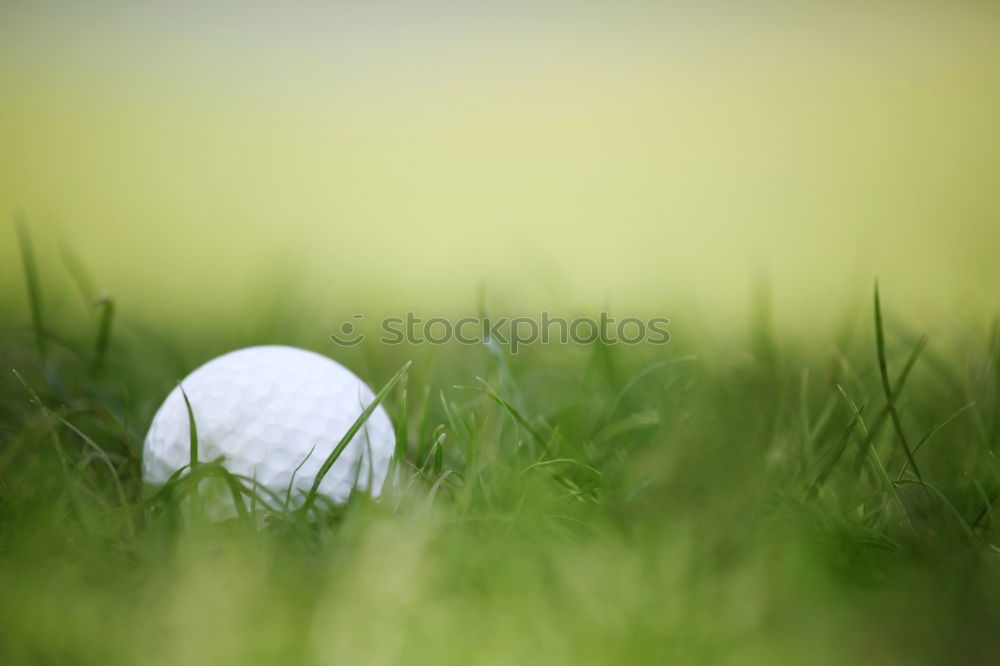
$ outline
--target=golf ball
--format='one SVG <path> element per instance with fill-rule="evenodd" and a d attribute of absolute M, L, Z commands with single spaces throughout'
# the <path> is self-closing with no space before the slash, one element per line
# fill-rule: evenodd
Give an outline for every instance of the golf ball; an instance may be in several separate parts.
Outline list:
<path fill-rule="evenodd" d="M 154 417 L 144 443 L 143 474 L 146 483 L 162 484 L 178 469 L 190 462 L 189 417 L 180 387 L 189 399 L 199 440 L 199 460 L 203 462 L 223 457 L 223 465 L 231 472 L 254 480 L 283 498 L 291 484 L 293 504 L 301 503 L 303 492 L 310 490 L 323 463 L 375 395 L 357 376 L 329 358 L 310 351 L 286 346 L 259 346 L 234 351 L 215 358 L 193 371 L 170 393 Z M 318 491 L 336 503 L 345 503 L 353 488 L 369 490 L 373 496 L 380 493 L 395 446 L 393 427 L 385 410 L 380 406 L 376 408 L 323 478 Z"/>

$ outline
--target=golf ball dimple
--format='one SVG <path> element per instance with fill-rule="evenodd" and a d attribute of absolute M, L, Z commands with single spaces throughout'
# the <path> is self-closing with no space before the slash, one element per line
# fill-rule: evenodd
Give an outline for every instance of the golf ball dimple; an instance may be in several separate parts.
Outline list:
<path fill-rule="evenodd" d="M 180 383 L 191 405 L 199 440 L 199 459 L 203 462 L 223 457 L 223 463 L 230 472 L 247 477 L 283 497 L 291 482 L 293 503 L 312 487 L 320 467 L 375 395 L 356 375 L 327 357 L 306 350 L 284 346 L 258 346 L 234 351 L 213 359 L 192 372 Z M 394 430 L 386 411 L 378 405 L 326 474 L 318 491 L 336 503 L 344 503 L 354 488 L 380 494 L 395 447 Z M 163 484 L 175 471 L 190 462 L 189 417 L 180 387 L 173 389 L 155 415 L 144 443 L 143 476 L 147 484 Z"/>

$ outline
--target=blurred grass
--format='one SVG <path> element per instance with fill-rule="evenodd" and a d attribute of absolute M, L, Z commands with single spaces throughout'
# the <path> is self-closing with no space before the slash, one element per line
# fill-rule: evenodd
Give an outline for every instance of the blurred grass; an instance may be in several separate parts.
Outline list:
<path fill-rule="evenodd" d="M 0 380 L 0 662 L 107 664 L 467 663 L 586 664 L 625 663 L 992 663 L 998 655 L 994 632 L 1000 565 L 994 514 L 1000 483 L 995 452 L 1000 436 L 1000 359 L 995 332 L 973 333 L 960 345 L 921 338 L 892 307 L 881 316 L 884 357 L 897 415 L 922 473 L 919 484 L 889 418 L 873 317 L 844 325 L 823 354 L 774 328 L 759 314 L 750 335 L 700 341 L 690 333 L 664 347 L 530 346 L 515 357 L 487 347 L 320 347 L 381 387 L 405 360 L 413 360 L 405 386 L 388 397 L 390 413 L 405 416 L 397 483 L 377 503 L 359 495 L 342 509 L 322 509 L 316 521 L 257 502 L 254 514 L 216 525 L 186 519 L 177 493 L 144 494 L 140 476 L 141 440 L 153 412 L 177 379 L 233 341 L 192 330 L 165 346 L 133 325 L 115 328 L 101 373 L 92 371 L 93 342 L 104 330 L 98 316 L 47 317 L 47 357 L 41 357 L 28 322 L 2 328 L 0 363 L 18 371 Z M 294 306 L 280 324 L 281 342 L 309 345 L 316 332 L 297 326 Z M 266 331 L 273 311 L 263 306 L 248 330 Z M 47 299 L 44 264 L 38 271 L 43 304 Z"/>

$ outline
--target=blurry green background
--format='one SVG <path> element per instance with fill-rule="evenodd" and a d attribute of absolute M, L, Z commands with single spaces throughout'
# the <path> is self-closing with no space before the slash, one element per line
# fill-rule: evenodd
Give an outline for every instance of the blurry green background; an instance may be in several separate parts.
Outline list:
<path fill-rule="evenodd" d="M 53 4 L 7 1 L 0 10 L 0 212 L 24 211 L 43 258 L 69 245 L 128 313 L 153 319 L 232 314 L 261 291 L 292 291 L 333 323 L 345 312 L 414 309 L 447 313 L 471 309 L 479 283 L 515 299 L 519 307 L 616 307 L 724 322 L 744 317 L 754 280 L 765 279 L 773 293 L 776 320 L 785 327 L 824 325 L 848 302 L 865 300 L 877 273 L 897 306 L 921 317 L 925 329 L 956 314 L 980 320 L 996 311 L 1000 236 L 1000 7 L 995 3 L 892 3 L 707 5 L 666 9 L 654 3 L 509 4 L 471 9 L 454 3 L 228 4 L 149 6 Z M 0 260 L 6 305 L 24 308 L 14 234 L 5 230 Z"/>

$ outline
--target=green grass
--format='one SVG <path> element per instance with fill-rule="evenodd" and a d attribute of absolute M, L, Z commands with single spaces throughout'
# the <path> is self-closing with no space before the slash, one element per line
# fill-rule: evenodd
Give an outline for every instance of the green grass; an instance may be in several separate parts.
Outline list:
<path fill-rule="evenodd" d="M 317 347 L 315 332 L 267 319 L 247 330 L 281 330 L 280 340 L 205 335 L 233 323 L 199 321 L 159 336 L 80 286 L 94 317 L 47 311 L 44 276 L 23 233 L 30 320 L 5 318 L 0 349 L 0 664 L 153 664 L 857 664 L 995 663 L 1000 656 L 1000 552 L 994 515 L 999 494 L 1000 348 L 996 331 L 941 343 L 907 332 L 905 318 L 874 303 L 874 314 L 819 351 L 762 323 L 746 335 L 708 344 L 676 323 L 674 341 L 664 347 L 532 346 L 515 357 L 488 347 Z M 358 494 L 343 508 L 310 501 L 301 511 L 225 471 L 223 462 L 196 459 L 161 490 L 142 487 L 141 439 L 158 404 L 184 373 L 236 342 L 310 345 L 358 370 L 383 396 L 400 435 L 393 484 L 378 501 Z M 203 522 L 182 500 L 205 478 L 221 478 L 243 509 L 226 523 Z"/>

